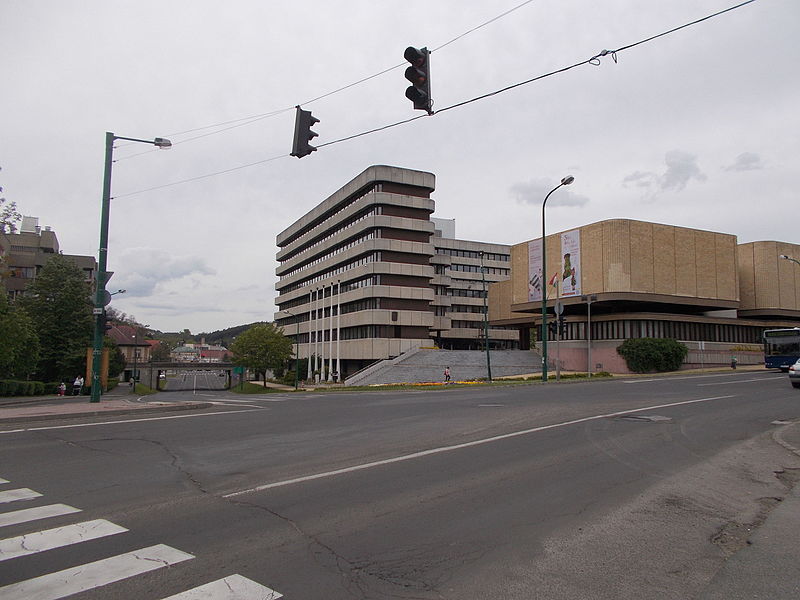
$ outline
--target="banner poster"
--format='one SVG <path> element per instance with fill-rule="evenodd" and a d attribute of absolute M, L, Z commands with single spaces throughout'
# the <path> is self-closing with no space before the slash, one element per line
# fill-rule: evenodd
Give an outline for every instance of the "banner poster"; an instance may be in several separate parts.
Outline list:
<path fill-rule="evenodd" d="M 561 234 L 561 252 L 562 256 L 561 265 L 561 297 L 581 296 L 581 272 L 580 249 L 580 229 L 567 232 Z"/>
<path fill-rule="evenodd" d="M 541 302 L 542 298 L 543 280 L 541 267 L 542 257 L 542 246 L 541 239 L 528 242 L 529 267 L 528 280 L 528 302 Z"/>

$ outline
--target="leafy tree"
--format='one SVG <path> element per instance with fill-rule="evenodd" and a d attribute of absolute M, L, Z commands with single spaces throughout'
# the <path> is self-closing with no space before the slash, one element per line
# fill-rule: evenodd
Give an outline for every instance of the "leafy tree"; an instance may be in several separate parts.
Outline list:
<path fill-rule="evenodd" d="M 126 366 L 126 360 L 124 355 L 114 340 L 107 336 L 104 339 L 104 348 L 109 349 L 109 360 L 108 377 L 116 377 L 123 372 Z"/>
<path fill-rule="evenodd" d="M 86 349 L 92 345 L 93 323 L 90 289 L 82 271 L 70 260 L 57 253 L 46 263 L 19 303 L 32 319 L 41 349 L 36 373 L 39 379 L 45 381 L 54 381 L 73 377 L 85 371 Z"/>
<path fill-rule="evenodd" d="M 20 221 L 22 217 L 17 210 L 16 202 L 7 202 L 6 198 L 0 197 L 0 233 L 15 233 L 17 229 L 15 224 Z M 0 192 L 1 194 L 4 188 L 0 187 Z"/>
<path fill-rule="evenodd" d="M 658 372 L 678 370 L 688 354 L 688 347 L 674 339 L 668 338 L 632 338 L 626 340 L 617 348 L 617 352 L 624 358 L 629 369 L 634 372 L 644 373 L 654 371 Z"/>
<path fill-rule="evenodd" d="M 271 323 L 257 324 L 240 334 L 231 346 L 234 364 L 248 368 L 256 373 L 256 380 L 260 374 L 266 379 L 266 370 L 282 371 L 292 355 L 292 341 Z"/>
<path fill-rule="evenodd" d="M 39 341 L 30 317 L 22 310 L 9 303 L 7 296 L 0 288 L 0 342 L 0 379 L 27 379 L 35 370 L 39 355 Z"/>
<path fill-rule="evenodd" d="M 156 362 L 165 362 L 170 360 L 170 353 L 171 349 L 168 343 L 161 341 L 158 344 L 154 345 L 151 351 L 151 361 Z"/>

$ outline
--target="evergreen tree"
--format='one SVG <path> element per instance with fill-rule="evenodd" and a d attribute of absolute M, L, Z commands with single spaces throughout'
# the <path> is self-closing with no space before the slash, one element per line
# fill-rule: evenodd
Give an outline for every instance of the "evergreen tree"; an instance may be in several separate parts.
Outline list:
<path fill-rule="evenodd" d="M 47 262 L 19 302 L 31 318 L 40 344 L 40 355 L 37 370 L 37 378 L 44 381 L 58 381 L 84 374 L 86 363 L 86 351 L 92 344 L 93 328 L 92 305 L 90 297 L 91 289 L 82 272 L 73 262 L 58 253 Z"/>

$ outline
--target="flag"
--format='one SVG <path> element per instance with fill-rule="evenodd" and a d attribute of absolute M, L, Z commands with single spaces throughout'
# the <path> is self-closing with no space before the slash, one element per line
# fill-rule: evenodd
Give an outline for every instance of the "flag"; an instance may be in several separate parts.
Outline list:
<path fill-rule="evenodd" d="M 558 278 L 559 273 L 557 271 L 553 276 L 548 282 L 548 285 L 555 287 L 557 286 Z"/>

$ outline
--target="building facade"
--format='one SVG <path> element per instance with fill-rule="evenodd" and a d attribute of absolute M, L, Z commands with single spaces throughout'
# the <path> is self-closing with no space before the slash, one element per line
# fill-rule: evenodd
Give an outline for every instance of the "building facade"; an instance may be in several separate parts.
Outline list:
<path fill-rule="evenodd" d="M 0 233 L 0 265 L 3 271 L 1 279 L 9 298 L 13 299 L 22 294 L 36 277 L 47 261 L 54 255 L 59 253 L 59 243 L 55 232 L 49 227 L 41 228 L 38 224 L 38 217 L 27 217 L 23 217 L 19 233 Z M 83 272 L 88 282 L 93 283 L 97 266 L 95 258 L 91 256 L 64 255 L 75 263 Z"/>
<path fill-rule="evenodd" d="M 480 323 L 484 321 L 487 285 L 508 277 L 510 255 L 508 246 L 462 241 L 447 236 L 454 232 L 454 223 L 433 220 L 435 179 L 434 174 L 388 166 L 371 166 L 278 235 L 278 275 L 275 323 L 295 340 L 301 360 L 314 356 L 303 376 L 331 379 L 334 373 L 343 378 L 375 362 L 420 347 L 430 347 L 437 343 L 455 348 L 477 346 L 482 338 Z M 510 331 L 502 325 L 489 330 L 490 345 L 518 345 L 516 328 Z"/>
<path fill-rule="evenodd" d="M 740 363 L 761 361 L 762 332 L 768 328 L 800 326 L 800 268 L 780 255 L 800 256 L 800 246 L 781 242 L 755 242 L 739 245 L 735 235 L 625 219 L 613 219 L 550 235 L 546 239 L 546 269 L 541 266 L 541 238 L 512 246 L 511 278 L 489 288 L 490 319 L 493 324 L 518 327 L 521 348 L 530 348 L 531 340 L 541 340 L 541 293 L 547 293 L 548 321 L 555 324 L 554 306 L 561 304 L 565 322 L 562 330 L 549 332 L 550 343 L 559 344 L 560 356 L 557 360 L 550 349 L 548 361 L 569 370 L 627 372 L 627 366 L 615 350 L 624 339 L 641 337 L 674 338 L 686 343 L 690 351 L 688 365 L 727 364 L 735 354 Z"/>

